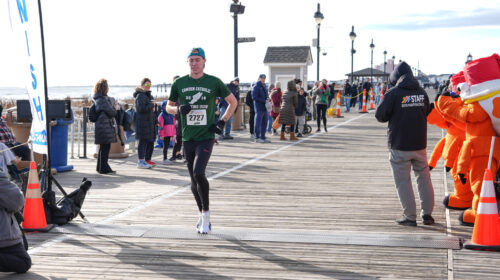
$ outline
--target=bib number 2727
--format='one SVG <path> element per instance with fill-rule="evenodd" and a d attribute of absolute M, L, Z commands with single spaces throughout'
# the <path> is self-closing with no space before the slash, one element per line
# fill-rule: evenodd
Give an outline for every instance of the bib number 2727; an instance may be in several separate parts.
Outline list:
<path fill-rule="evenodd" d="M 187 120 L 187 125 L 194 126 L 199 126 L 206 125 L 207 123 L 207 121 L 206 110 L 193 110 L 186 116 Z"/>

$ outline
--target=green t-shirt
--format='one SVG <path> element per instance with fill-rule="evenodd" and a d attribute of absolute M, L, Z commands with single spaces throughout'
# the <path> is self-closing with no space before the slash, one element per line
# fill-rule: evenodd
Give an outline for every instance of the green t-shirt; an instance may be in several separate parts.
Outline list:
<path fill-rule="evenodd" d="M 231 92 L 223 82 L 217 77 L 206 74 L 204 74 L 200 79 L 196 80 L 187 75 L 177 79 L 172 85 L 169 100 L 175 102 L 179 101 L 179 105 L 190 104 L 192 109 L 190 113 L 186 115 L 181 115 L 182 131 L 182 141 L 200 141 L 210 139 L 214 139 L 214 133 L 209 131 L 210 126 L 215 122 L 215 117 L 216 97 L 226 98 Z"/>

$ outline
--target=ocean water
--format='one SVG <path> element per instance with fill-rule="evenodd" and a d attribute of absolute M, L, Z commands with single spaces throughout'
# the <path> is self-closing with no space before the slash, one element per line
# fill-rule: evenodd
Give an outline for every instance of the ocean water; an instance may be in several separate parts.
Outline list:
<path fill-rule="evenodd" d="M 64 99 L 68 97 L 75 99 L 82 98 L 90 98 L 93 94 L 93 86 L 57 86 L 55 87 L 49 87 L 47 91 L 49 99 Z M 27 99 L 28 95 L 26 89 L 22 88 L 6 87 L 0 87 L 0 100 L 8 100 Z M 133 98 L 133 94 L 136 86 L 110 86 L 108 96 L 120 99 L 124 99 Z M 152 94 L 156 97 L 167 96 L 167 92 L 169 91 L 169 87 L 160 88 L 153 85 L 152 90 Z"/>

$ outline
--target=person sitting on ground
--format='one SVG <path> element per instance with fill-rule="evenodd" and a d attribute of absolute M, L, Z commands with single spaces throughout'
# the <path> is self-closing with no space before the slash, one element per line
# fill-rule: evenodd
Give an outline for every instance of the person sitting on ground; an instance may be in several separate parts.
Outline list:
<path fill-rule="evenodd" d="M 2 105 L 0 105 L 0 142 L 4 144 L 9 148 L 12 148 L 13 153 L 24 161 L 31 161 L 31 151 L 27 144 L 22 144 L 19 142 L 17 142 L 15 137 L 11 130 L 7 125 L 5 121 L 1 116 L 1 113 L 3 109 Z"/>
<path fill-rule="evenodd" d="M 6 145 L 0 142 L 0 272 L 8 272 L 25 273 L 31 268 L 31 259 L 26 250 L 23 244 L 23 240 L 19 226 L 14 214 L 22 209 L 24 205 L 24 197 L 19 187 L 10 181 L 9 178 L 7 166 L 16 163 L 15 155 L 10 151 Z"/>

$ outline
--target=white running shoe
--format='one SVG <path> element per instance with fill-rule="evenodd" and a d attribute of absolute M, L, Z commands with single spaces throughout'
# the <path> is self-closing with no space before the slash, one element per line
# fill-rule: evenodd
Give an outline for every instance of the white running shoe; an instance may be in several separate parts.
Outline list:
<path fill-rule="evenodd" d="M 210 215 L 210 211 L 206 211 L 208 212 L 202 212 L 201 219 L 201 224 L 198 230 L 198 233 L 203 234 L 208 234 L 211 230 Z"/>
<path fill-rule="evenodd" d="M 172 164 L 172 161 L 168 160 L 170 159 L 166 159 L 162 161 L 163 166 L 164 165 L 167 165 Z"/>
<path fill-rule="evenodd" d="M 264 138 L 264 143 L 271 143 L 271 141 L 266 138 L 265 140 Z"/>
<path fill-rule="evenodd" d="M 258 143 L 264 143 L 266 142 L 262 139 L 258 138 L 258 140 L 257 138 L 255 142 Z"/>
<path fill-rule="evenodd" d="M 199 232 L 200 227 L 202 223 L 202 212 L 199 212 L 199 219 L 196 226 L 196 231 Z"/>

